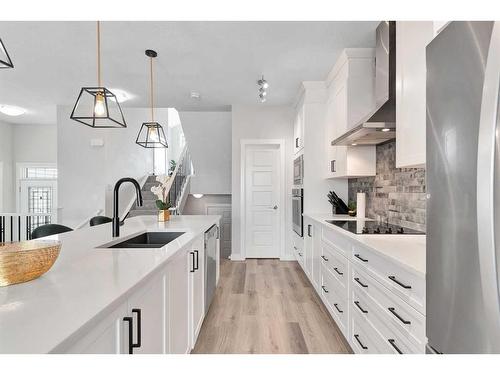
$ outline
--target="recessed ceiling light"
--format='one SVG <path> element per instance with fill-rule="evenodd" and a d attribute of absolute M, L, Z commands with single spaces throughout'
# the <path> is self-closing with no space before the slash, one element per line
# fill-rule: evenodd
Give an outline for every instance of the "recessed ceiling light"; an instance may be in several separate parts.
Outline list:
<path fill-rule="evenodd" d="M 387 132 L 391 130 L 390 128 L 384 128 L 380 130 L 383 132 Z"/>
<path fill-rule="evenodd" d="M 26 109 L 16 106 L 4 104 L 0 104 L 0 112 L 1 112 L 6 115 L 11 116 L 19 116 L 25 113 L 26 113 Z"/>
<path fill-rule="evenodd" d="M 193 99 L 199 99 L 201 98 L 201 94 L 199 92 L 193 91 L 190 93 L 190 97 Z"/>
<path fill-rule="evenodd" d="M 194 195 L 193 193 L 193 197 L 197 199 L 198 199 L 202 198 L 204 194 L 195 193 Z"/>
<path fill-rule="evenodd" d="M 357 143 L 352 143 L 351 146 L 357 146 Z"/>
<path fill-rule="evenodd" d="M 110 88 L 110 90 L 116 97 L 119 103 L 122 103 L 127 101 L 133 98 L 134 96 L 124 90 L 115 88 Z M 110 97 L 111 100 L 115 101 L 113 97 Z"/>

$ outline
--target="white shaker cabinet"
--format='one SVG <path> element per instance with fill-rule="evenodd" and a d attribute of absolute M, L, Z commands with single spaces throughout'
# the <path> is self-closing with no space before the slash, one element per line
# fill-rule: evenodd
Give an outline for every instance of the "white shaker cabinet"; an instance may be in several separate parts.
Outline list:
<path fill-rule="evenodd" d="M 296 154 L 304 148 L 304 135 L 305 131 L 304 126 L 305 126 L 304 111 L 303 105 L 298 105 L 294 122 L 294 153 Z"/>
<path fill-rule="evenodd" d="M 189 275 L 191 268 L 193 256 L 190 251 L 179 251 L 168 264 L 166 273 L 167 279 L 166 299 L 168 328 L 167 326 L 167 353 L 174 354 L 185 354 L 190 352 L 190 336 L 189 331 L 190 327 L 189 318 L 189 310 L 190 290 Z"/>
<path fill-rule="evenodd" d="M 424 166 L 426 161 L 426 46 L 434 38 L 434 23 L 430 21 L 415 21 L 411 22 L 405 21 L 397 21 L 396 26 L 397 37 L 396 42 L 396 162 L 396 168 Z"/>
<path fill-rule="evenodd" d="M 133 354 L 160 354 L 164 352 L 164 339 L 165 325 L 163 304 L 164 298 L 164 280 L 163 274 L 149 281 L 135 293 L 130 298 L 128 302 L 128 311 L 124 326 L 125 333 L 124 335 L 125 353 L 129 353 L 129 350 L 132 349 Z"/>
<path fill-rule="evenodd" d="M 328 94 L 325 117 L 325 162 L 325 178 L 343 178 L 369 176 L 375 176 L 376 170 L 375 146 L 332 146 L 330 142 L 354 127 L 373 110 L 375 105 L 374 92 L 374 50 L 370 48 L 362 48 L 358 49 L 348 49 L 344 50 L 329 75 L 327 80 Z"/>
<path fill-rule="evenodd" d="M 205 252 L 204 245 L 204 241 L 203 237 L 199 237 L 194 241 L 190 255 L 190 293 L 191 297 L 190 302 L 190 313 L 191 317 L 190 326 L 190 336 L 191 348 L 194 348 L 195 344 L 203 322 L 205 311 L 205 298 L 204 294 L 205 274 L 204 256 Z"/>

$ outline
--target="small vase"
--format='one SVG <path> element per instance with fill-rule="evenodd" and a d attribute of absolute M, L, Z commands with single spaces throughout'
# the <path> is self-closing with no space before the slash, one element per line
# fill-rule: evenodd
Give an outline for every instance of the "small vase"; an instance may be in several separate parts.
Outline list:
<path fill-rule="evenodd" d="M 165 222 L 170 220 L 170 212 L 167 208 L 167 210 L 159 210 L 158 217 L 158 221 L 161 222 Z"/>

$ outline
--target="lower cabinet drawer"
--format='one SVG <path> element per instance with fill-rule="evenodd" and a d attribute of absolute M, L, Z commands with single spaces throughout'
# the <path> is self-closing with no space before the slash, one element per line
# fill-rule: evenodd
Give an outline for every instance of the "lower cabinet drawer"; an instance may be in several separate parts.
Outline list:
<path fill-rule="evenodd" d="M 398 331 L 400 335 L 411 342 L 418 348 L 424 348 L 426 340 L 425 329 L 425 317 L 412 307 L 404 302 L 365 272 L 358 265 L 354 264 L 351 270 L 351 277 L 353 288 L 360 293 L 364 293 L 380 314 L 385 322 L 390 323 L 394 330 Z"/>
<path fill-rule="evenodd" d="M 323 266 L 321 268 L 321 284 L 320 289 L 321 297 L 324 303 L 343 334 L 346 338 L 348 335 L 348 298 L 347 294 L 339 293 L 339 287 L 334 284 L 338 283 L 327 268 Z"/>
<path fill-rule="evenodd" d="M 321 247 L 321 261 L 322 265 L 328 269 L 334 276 L 338 281 L 339 286 L 345 289 L 347 294 L 347 286 L 349 282 L 348 272 L 349 270 L 349 261 L 331 245 L 325 242 L 322 242 Z"/>
<path fill-rule="evenodd" d="M 408 354 L 415 353 L 419 353 L 423 352 L 399 333 L 392 324 L 380 311 L 378 307 L 365 293 L 357 290 L 357 288 L 353 288 L 351 295 L 351 310 L 353 315 L 357 314 L 362 319 L 373 328 L 374 332 L 378 334 L 375 336 L 379 339 L 377 347 L 380 353 Z"/>
<path fill-rule="evenodd" d="M 401 299 L 417 310 L 422 314 L 425 314 L 425 278 L 418 275 L 396 264 L 385 257 L 361 245 L 356 244 L 352 246 L 352 263 L 362 267 L 373 277 Z"/>
<path fill-rule="evenodd" d="M 366 318 L 356 311 L 352 311 L 350 315 L 350 327 L 351 325 L 349 341 L 353 350 L 357 354 L 384 354 L 389 353 L 382 337 L 370 323 Z M 351 304 L 351 310 L 353 310 L 353 306 Z"/>

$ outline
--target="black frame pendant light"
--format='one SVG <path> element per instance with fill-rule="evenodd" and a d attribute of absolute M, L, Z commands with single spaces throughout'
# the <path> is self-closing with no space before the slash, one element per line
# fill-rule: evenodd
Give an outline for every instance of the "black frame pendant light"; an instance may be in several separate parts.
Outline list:
<path fill-rule="evenodd" d="M 0 39 L 0 69 L 3 69 L 14 68 L 14 66 L 10 57 L 1 38 Z"/>
<path fill-rule="evenodd" d="M 125 128 L 127 127 L 123 113 L 117 98 L 110 90 L 102 86 L 101 81 L 100 30 L 100 21 L 97 21 L 97 87 L 83 87 L 80 92 L 77 100 L 70 116 L 71 119 L 93 128 Z"/>
<path fill-rule="evenodd" d="M 143 123 L 138 134 L 136 141 L 137 144 L 145 148 L 168 148 L 167 142 L 163 128 L 159 123 L 154 121 L 154 106 L 153 73 L 153 59 L 157 57 L 157 52 L 152 50 L 146 50 L 145 54 L 150 60 L 150 93 L 151 115 L 151 121 Z"/>

